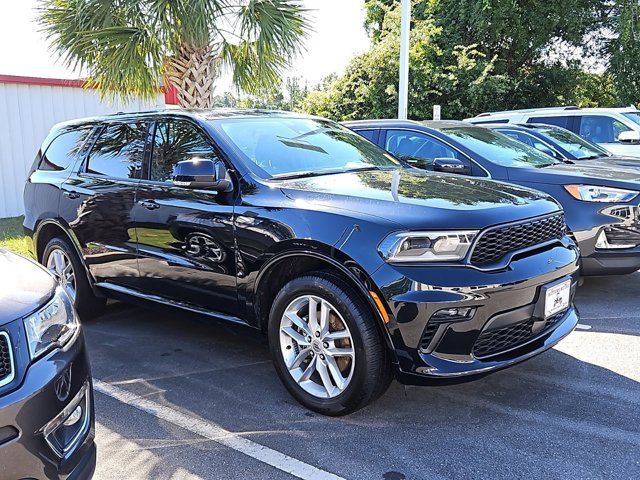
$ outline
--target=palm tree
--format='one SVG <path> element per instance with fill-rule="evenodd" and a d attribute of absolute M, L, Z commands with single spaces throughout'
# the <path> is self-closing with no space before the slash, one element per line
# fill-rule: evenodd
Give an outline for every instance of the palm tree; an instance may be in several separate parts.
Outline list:
<path fill-rule="evenodd" d="M 306 11 L 297 0 L 40 0 L 39 22 L 68 67 L 82 69 L 89 74 L 89 86 L 100 89 L 104 95 L 119 95 L 124 98 L 140 97 L 153 98 L 163 84 L 175 85 L 181 106 L 193 108 L 212 108 L 214 83 L 223 68 L 230 68 L 235 86 L 248 93 L 261 93 L 278 84 L 281 71 L 299 51 L 308 30 Z"/>

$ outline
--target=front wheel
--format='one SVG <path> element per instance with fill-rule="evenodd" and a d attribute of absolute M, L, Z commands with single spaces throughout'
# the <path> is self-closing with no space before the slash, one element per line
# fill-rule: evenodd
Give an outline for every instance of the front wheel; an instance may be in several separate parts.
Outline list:
<path fill-rule="evenodd" d="M 343 415 L 362 408 L 386 390 L 391 379 L 390 368 L 386 347 L 370 310 L 354 289 L 341 279 L 329 274 L 319 272 L 295 279 L 286 284 L 275 299 L 270 313 L 268 334 L 271 352 L 275 367 L 286 388 L 304 406 L 320 413 L 330 415 Z"/>

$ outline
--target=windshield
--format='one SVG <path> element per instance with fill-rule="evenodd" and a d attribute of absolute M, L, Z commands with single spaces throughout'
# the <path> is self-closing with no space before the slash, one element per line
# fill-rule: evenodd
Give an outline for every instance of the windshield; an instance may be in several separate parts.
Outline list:
<path fill-rule="evenodd" d="M 547 155 L 530 146 L 487 128 L 462 126 L 463 127 L 451 127 L 441 130 L 446 134 L 452 137 L 464 146 L 475 153 L 500 166 L 520 168 L 539 168 L 559 163 Z"/>
<path fill-rule="evenodd" d="M 258 166 L 270 177 L 295 177 L 317 175 L 367 169 L 401 168 L 400 163 L 389 154 L 350 130 L 330 120 L 306 118 L 266 117 L 254 117 L 252 118 L 229 118 L 215 121 L 229 140 L 247 160 Z"/>
<path fill-rule="evenodd" d="M 579 160 L 609 156 L 610 154 L 604 149 L 588 141 L 569 131 L 562 129 L 542 128 L 537 130 L 542 134 L 548 137 Z"/>
<path fill-rule="evenodd" d="M 631 120 L 635 123 L 640 125 L 640 111 L 635 111 L 637 112 L 627 112 L 623 113 L 623 115 Z"/>

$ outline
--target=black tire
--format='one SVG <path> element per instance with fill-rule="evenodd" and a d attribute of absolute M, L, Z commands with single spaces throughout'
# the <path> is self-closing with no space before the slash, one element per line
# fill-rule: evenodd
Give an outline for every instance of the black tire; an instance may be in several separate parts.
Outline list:
<path fill-rule="evenodd" d="M 284 286 L 275 299 L 271 308 L 268 326 L 268 335 L 271 354 L 277 373 L 290 394 L 300 403 L 309 409 L 325 415 L 336 416 L 348 414 L 362 408 L 376 399 L 386 391 L 392 379 L 392 374 L 388 351 L 371 309 L 356 291 L 339 277 L 326 272 L 315 272 L 292 280 Z M 351 334 L 355 356 L 352 377 L 347 387 L 337 396 L 330 398 L 320 398 L 309 393 L 298 384 L 289 372 L 282 354 L 280 343 L 280 322 L 285 311 L 291 302 L 302 295 L 313 295 L 326 300 L 335 308 L 342 317 Z"/>
<path fill-rule="evenodd" d="M 76 292 L 74 304 L 77 312 L 81 319 L 89 319 L 98 316 L 102 311 L 106 303 L 106 298 L 96 296 L 89 282 L 84 265 L 82 263 L 75 249 L 70 243 L 68 239 L 59 237 L 55 237 L 48 242 L 43 252 L 41 262 L 46 267 L 48 258 L 55 249 L 62 249 L 71 262 L 75 279 L 75 288 Z"/>

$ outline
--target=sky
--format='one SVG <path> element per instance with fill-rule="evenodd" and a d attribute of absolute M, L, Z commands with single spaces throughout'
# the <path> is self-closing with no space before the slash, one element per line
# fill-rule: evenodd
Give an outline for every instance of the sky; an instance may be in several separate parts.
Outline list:
<path fill-rule="evenodd" d="M 349 61 L 353 56 L 366 50 L 370 44 L 363 25 L 364 19 L 363 0 L 303 0 L 304 6 L 311 10 L 309 14 L 313 31 L 305 43 L 306 51 L 295 59 L 290 69 L 283 76 L 300 76 L 307 80 L 310 86 L 317 84 L 322 78 L 331 73 L 342 73 Z M 51 50 L 45 36 L 39 32 L 39 26 L 35 23 L 37 0 L 22 0 L 11 2 L 10 6 L 5 5 L 0 16 L 0 74 L 35 76 L 55 78 L 79 78 L 82 73 L 68 70 Z M 232 89 L 227 75 L 223 75 L 217 84 L 216 94 Z"/>

